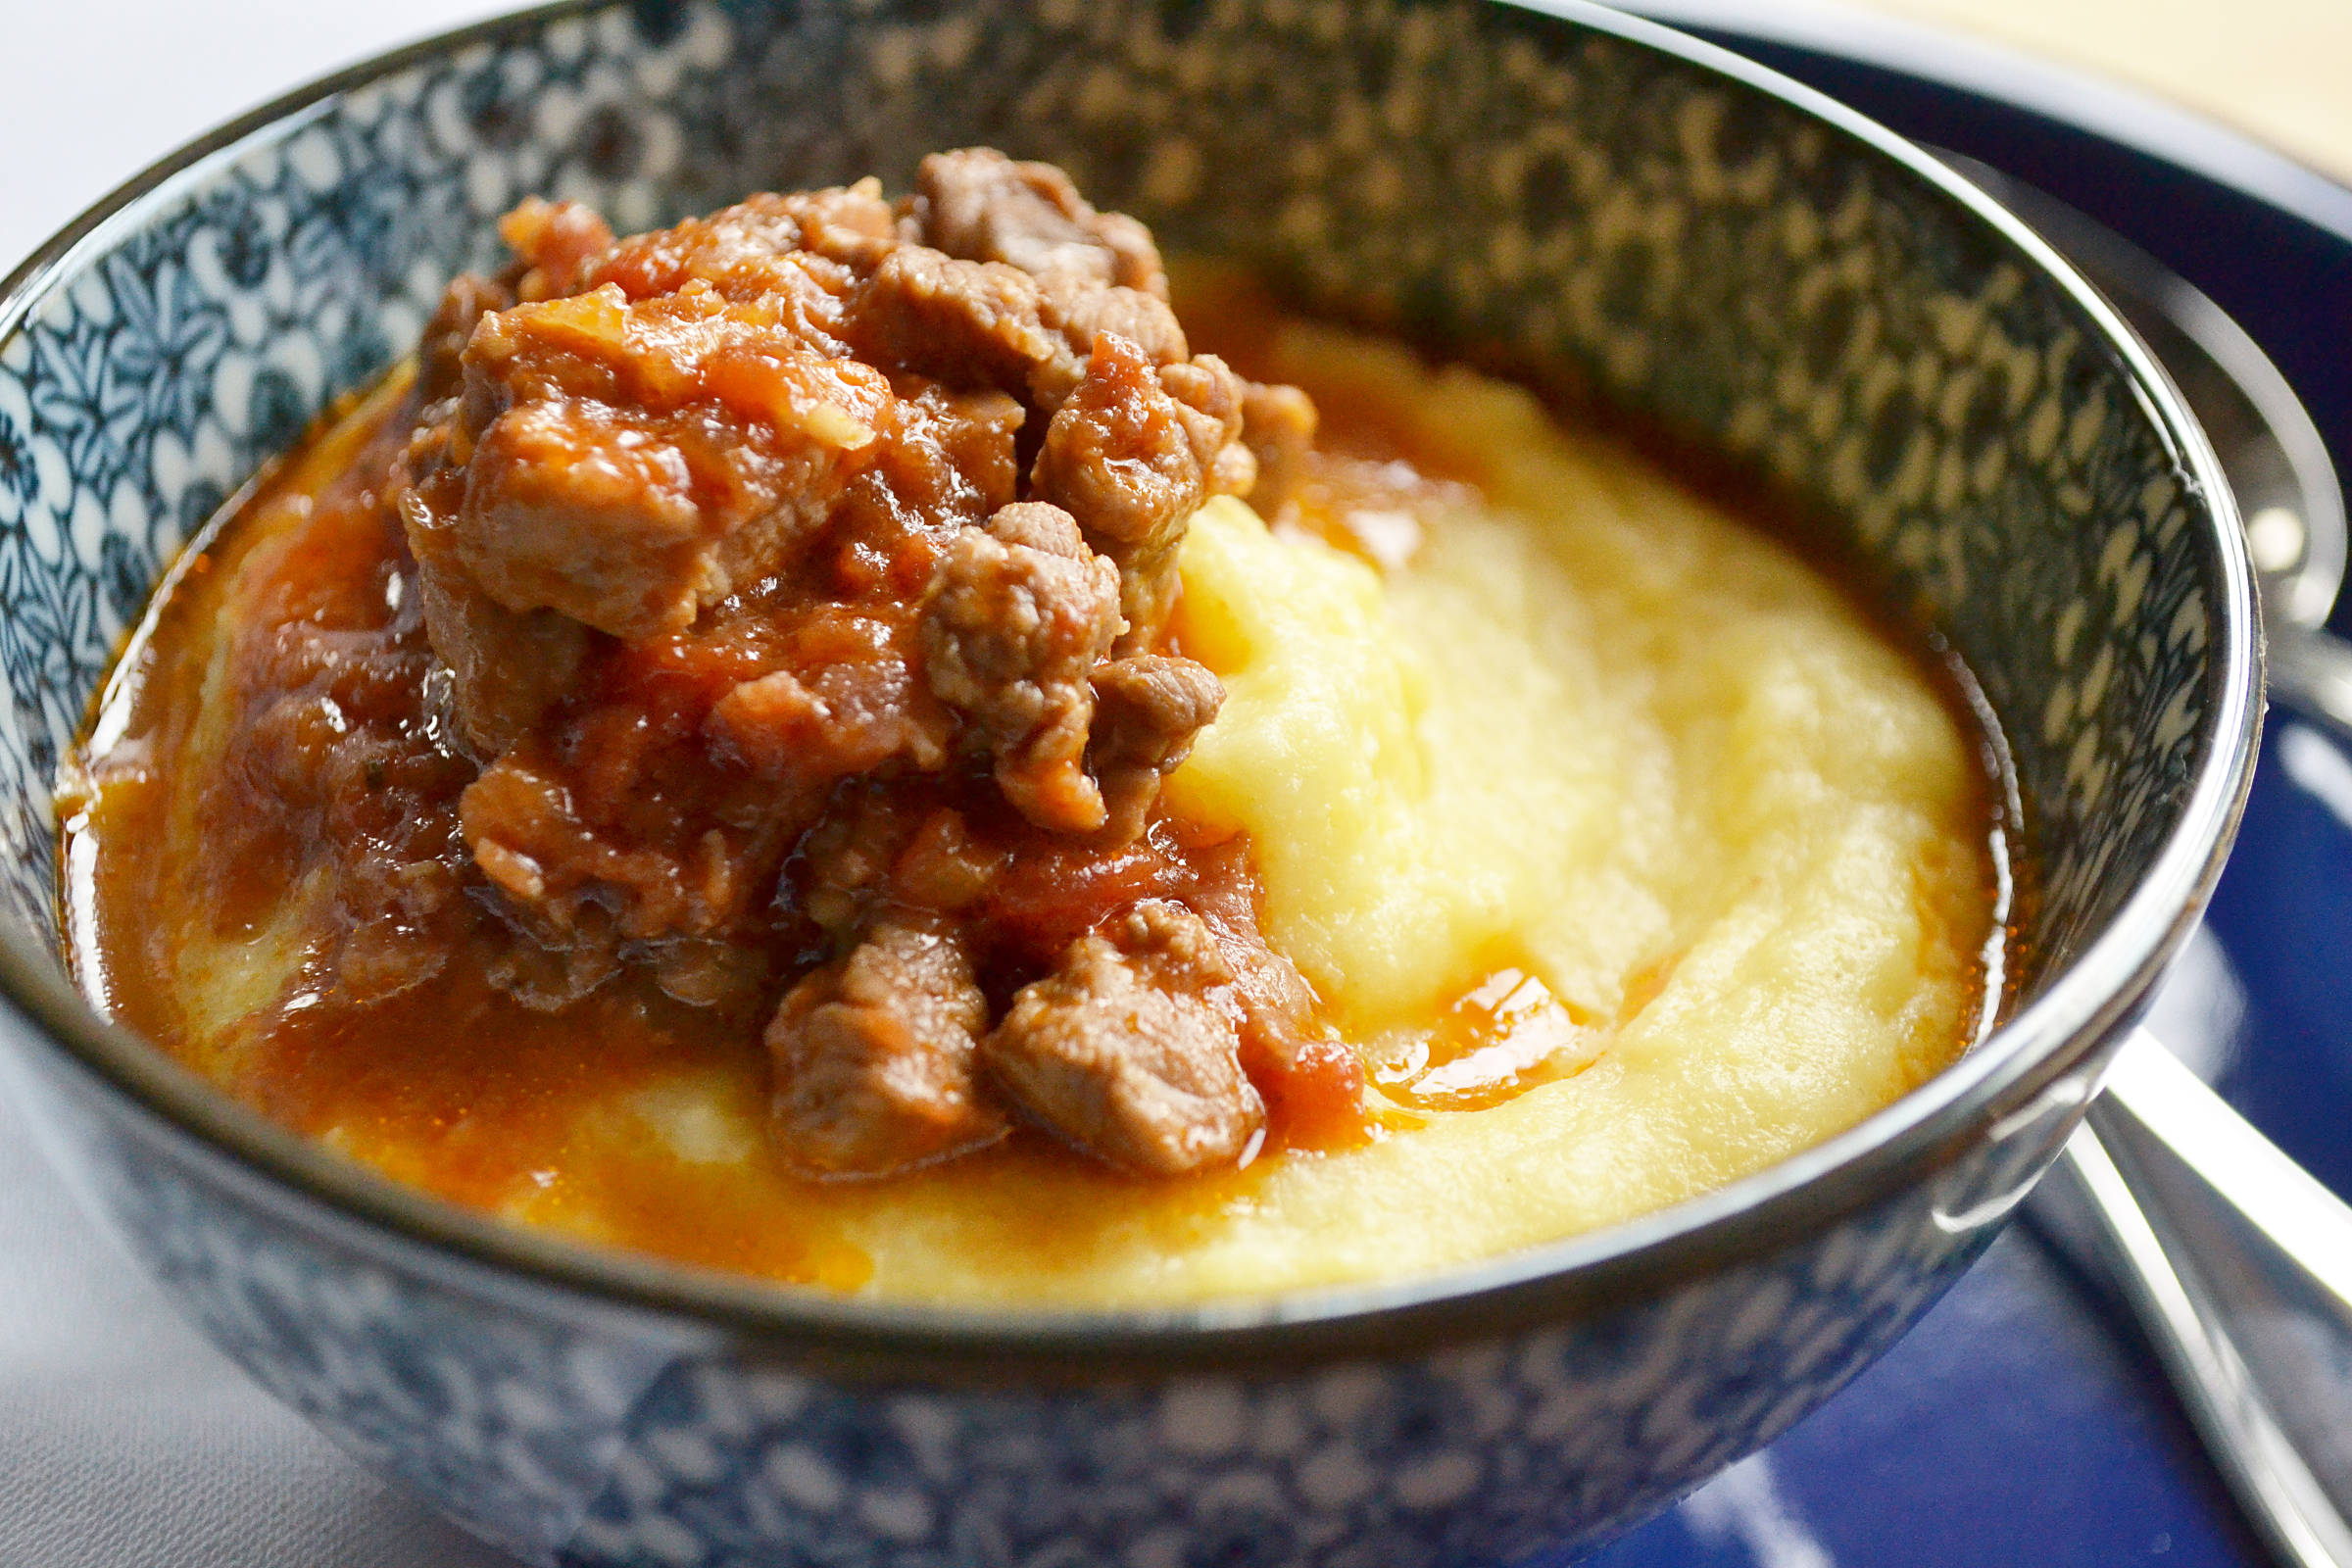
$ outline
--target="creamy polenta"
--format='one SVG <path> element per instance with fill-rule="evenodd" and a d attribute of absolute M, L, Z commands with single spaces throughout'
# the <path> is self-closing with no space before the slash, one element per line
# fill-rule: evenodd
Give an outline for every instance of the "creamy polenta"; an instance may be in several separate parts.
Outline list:
<path fill-rule="evenodd" d="M 1505 967 L 1524 970 L 1563 1005 L 1574 1071 L 1485 1108 L 1398 1118 L 1396 1135 L 1345 1156 L 1286 1166 L 1176 1262 L 1133 1259 L 1138 1280 L 1179 1270 L 1205 1290 L 1414 1271 L 1585 1230 L 1697 1195 L 1810 1146 L 1880 1108 L 1955 1058 L 1978 1017 L 1988 908 L 1984 786 L 1973 745 L 1927 677 L 1803 563 L 1619 449 L 1561 430 L 1523 390 L 1457 370 L 1428 372 L 1396 348 L 1296 326 L 1278 364 L 1307 385 L 1371 381 L 1484 470 L 1486 497 L 1432 508 L 1412 561 L 1388 575 L 1312 538 L 1278 538 L 1242 504 L 1210 502 L 1187 541 L 1180 635 L 1230 686 L 1230 703 L 1170 785 L 1178 808 L 1249 830 L 1266 886 L 1266 929 L 1337 1007 L 1375 1064 L 1413 1062 L 1431 1015 Z"/>

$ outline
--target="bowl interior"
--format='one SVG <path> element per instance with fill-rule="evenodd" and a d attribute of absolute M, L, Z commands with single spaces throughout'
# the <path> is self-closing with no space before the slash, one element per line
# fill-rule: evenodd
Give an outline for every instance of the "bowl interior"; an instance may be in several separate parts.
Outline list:
<path fill-rule="evenodd" d="M 766 189 L 879 175 L 902 188 L 922 152 L 980 141 L 1063 164 L 1097 202 L 1141 215 L 1174 247 L 1246 259 L 1313 306 L 1491 353 L 1754 468 L 1811 505 L 1835 538 L 1926 612 L 1972 670 L 2010 746 L 2039 876 L 2024 924 L 2022 1002 L 2059 983 L 2163 861 L 2190 879 L 2123 956 L 2143 966 L 2213 858 L 2232 788 L 2214 781 L 2250 731 L 2251 623 L 2228 503 L 2198 438 L 2081 287 L 1937 175 L 1861 127 L 1620 19 L 1468 3 L 886 1 L 861 8 L 731 3 L 563 6 L 406 59 L 228 131 L 34 263 L 0 312 L 0 939 L 58 966 L 52 780 L 120 641 L 174 549 L 321 409 L 406 353 L 451 272 L 495 260 L 495 217 L 530 192 L 591 200 L 625 231 Z"/>

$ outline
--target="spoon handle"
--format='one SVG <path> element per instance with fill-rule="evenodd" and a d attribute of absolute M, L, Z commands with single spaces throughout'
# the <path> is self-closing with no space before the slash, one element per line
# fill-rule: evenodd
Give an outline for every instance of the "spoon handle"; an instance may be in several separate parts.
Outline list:
<path fill-rule="evenodd" d="M 2327 631 L 2277 625 L 2270 630 L 2267 662 L 2272 700 L 2285 703 L 2301 714 L 2321 716 L 2336 727 L 2338 734 L 2352 740 L 2352 644 Z"/>
<path fill-rule="evenodd" d="M 2277 1149 L 2143 1029 L 2120 1053 L 2103 1094 L 2052 1171 L 2049 1199 L 2085 1217 L 2097 1251 L 2128 1298 L 2237 1496 L 2281 1562 L 2303 1568 L 2352 1568 L 2352 1209 Z"/>

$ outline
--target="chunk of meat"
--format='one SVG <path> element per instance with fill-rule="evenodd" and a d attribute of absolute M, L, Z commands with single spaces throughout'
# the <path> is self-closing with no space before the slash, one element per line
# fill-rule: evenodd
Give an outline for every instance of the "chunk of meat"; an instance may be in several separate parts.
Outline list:
<path fill-rule="evenodd" d="M 1069 1142 L 1117 1165 L 1161 1176 L 1237 1163 L 1251 1152 L 1264 1124 L 1264 1106 L 1240 1064 L 1237 1026 L 1208 993 L 1231 984 L 1233 971 L 1200 919 L 1173 902 L 1152 901 L 1135 906 L 1110 937 L 1087 936 L 1068 949 L 1054 974 L 1024 988 L 980 1050 L 991 1077 L 1025 1113 Z"/>
<path fill-rule="evenodd" d="M 1119 567 L 1122 612 L 1129 626 L 1118 646 L 1121 652 L 1151 647 L 1164 624 L 1177 593 L 1175 558 L 1191 516 L 1208 491 L 1193 434 L 1151 362 L 1135 344 L 1112 333 L 1097 338 L 1083 379 L 1050 423 L 1032 474 L 1035 497 L 1064 509 L 1077 520 L 1089 544 Z"/>
<path fill-rule="evenodd" d="M 776 1145 L 788 1159 L 824 1176 L 880 1176 L 958 1153 L 1003 1136 L 1006 1123 L 979 1092 L 974 1069 L 977 1033 L 986 1025 L 987 1007 L 963 946 L 951 935 L 907 925 L 883 924 L 846 957 L 804 978 L 787 996 L 764 1032 L 774 1075 L 771 1126 Z"/>
<path fill-rule="evenodd" d="M 387 491 L 403 537 L 416 564 L 416 596 L 423 631 L 450 680 L 428 693 L 467 749 L 479 758 L 495 758 L 523 736 L 574 686 L 589 657 L 590 634 L 587 626 L 550 611 L 515 612 L 489 597 L 458 558 L 453 522 L 465 477 L 444 459 L 454 431 L 446 419 L 418 429 L 391 470 Z"/>
<path fill-rule="evenodd" d="M 1066 337 L 1081 368 L 1097 338 L 1108 332 L 1132 341 L 1156 366 L 1184 363 L 1191 357 L 1189 341 L 1171 307 L 1160 298 L 1137 288 L 1107 287 L 1076 281 L 1066 274 L 1049 276 L 1040 283 L 1040 311 L 1043 323 Z"/>
<path fill-rule="evenodd" d="M 789 193 L 775 200 L 800 226 L 800 247 L 817 256 L 854 269 L 870 268 L 897 247 L 903 237 L 897 212 L 884 196 L 880 179 L 868 175 L 850 185 Z"/>
<path fill-rule="evenodd" d="M 1090 544 L 1121 564 L 1169 549 L 1203 497 L 1201 469 L 1191 437 L 1149 358 L 1132 342 L 1108 333 L 1096 339 L 1083 380 L 1050 424 L 1032 474 L 1037 498 L 1062 508 L 1077 519 Z"/>
<path fill-rule="evenodd" d="M 586 625 L 548 610 L 513 612 L 483 593 L 470 575 L 445 556 L 419 557 L 417 581 L 432 648 L 450 673 L 450 706 L 460 733 L 475 755 L 494 759 L 517 742 L 574 687 L 589 655 L 590 633 Z"/>
<path fill-rule="evenodd" d="M 936 769 L 947 759 L 945 726 L 914 666 L 911 629 L 896 618 L 834 611 L 810 616 L 785 644 L 790 664 L 744 682 L 713 704 L 702 731 L 719 757 L 742 762 L 764 778 L 792 785 L 797 796 L 823 790 L 838 779 L 873 770 L 894 758 L 906 758 L 919 769 Z"/>
<path fill-rule="evenodd" d="M 464 378 L 460 356 L 484 315 L 513 307 L 516 302 L 513 288 L 505 282 L 468 273 L 453 278 L 420 337 L 418 349 L 417 394 L 420 405 L 430 406 L 460 392 Z"/>
<path fill-rule="evenodd" d="M 1174 404 L 1176 416 L 1185 429 L 1207 495 L 1246 495 L 1252 489 L 1256 475 L 1255 458 L 1242 438 L 1244 383 L 1216 355 L 1202 355 L 1188 362 L 1161 366 L 1157 376 Z"/>
<path fill-rule="evenodd" d="M 953 258 L 923 247 L 904 247 L 887 257 L 858 289 L 853 308 L 853 330 L 859 349 L 880 364 L 929 376 L 958 387 L 990 387 L 1033 398 L 1041 386 L 1066 387 L 1075 382 L 1076 358 L 1066 338 L 1043 323 L 1039 284 L 1029 273 L 1008 265 Z"/>
<path fill-rule="evenodd" d="M 1041 277 L 1059 273 L 1166 297 L 1166 275 L 1148 228 L 1125 215 L 1098 213 L 1077 191 L 1065 173 L 1052 165 L 1013 161 L 995 149 L 975 148 L 926 156 L 919 167 L 910 212 L 923 243 L 956 257 L 1006 263 Z"/>
<path fill-rule="evenodd" d="M 897 858 L 891 873 L 892 897 L 908 906 L 942 912 L 964 911 L 980 902 L 1012 858 L 1012 852 L 974 835 L 962 813 L 951 808 L 940 808 L 923 820 Z"/>
<path fill-rule="evenodd" d="M 1039 319 L 1067 345 L 1063 353 L 1031 368 L 1030 388 L 1038 407 L 1048 415 L 1060 409 L 1084 374 L 1097 339 L 1111 334 L 1133 342 L 1156 367 L 1184 364 L 1190 357 L 1189 342 L 1171 308 L 1159 298 L 1136 288 L 1105 287 L 1061 273 L 1042 279 L 1039 286 Z"/>
<path fill-rule="evenodd" d="M 1292 962 L 1268 944 L 1259 919 L 1260 887 L 1250 866 L 1248 840 L 1238 837 L 1192 852 L 1196 879 L 1186 893 L 1189 905 L 1210 928 L 1235 978 L 1230 997 L 1239 1013 L 1242 1063 L 1266 1102 L 1269 1127 L 1290 1146 L 1329 1150 L 1359 1144 L 1366 1135 L 1363 1067 L 1356 1052 L 1322 1019 L 1313 988 Z"/>
<path fill-rule="evenodd" d="M 983 516 L 1014 502 L 1018 484 L 1017 438 L 1028 413 L 1014 397 L 994 389 L 956 391 L 935 385 L 921 390 L 907 403 L 928 424 L 928 431 L 951 466 L 974 493 Z"/>
<path fill-rule="evenodd" d="M 1107 286 L 1091 275 L 1068 271 L 1038 274 L 1006 263 L 951 256 L 925 246 L 907 245 L 893 252 L 859 284 L 852 302 L 850 330 L 860 352 L 883 365 L 931 376 L 959 387 L 988 386 L 1017 394 L 1049 416 L 1060 407 L 1079 383 L 1097 339 L 1107 334 L 1127 338 L 1156 366 L 1182 365 L 1190 358 L 1188 340 L 1165 300 L 1137 287 Z"/>
<path fill-rule="evenodd" d="M 1251 382 L 1245 384 L 1242 402 L 1243 439 L 1256 461 L 1256 485 L 1248 493 L 1254 509 L 1270 520 L 1278 518 L 1304 477 L 1304 465 L 1318 426 L 1319 415 L 1311 398 L 1297 386 Z"/>
<path fill-rule="evenodd" d="M 465 473 L 462 502 L 448 523 L 457 556 L 490 596 L 513 610 L 552 609 L 627 641 L 682 630 L 701 609 L 762 573 L 823 517 L 848 478 L 878 456 L 878 435 L 896 421 L 896 398 L 878 370 L 805 349 L 786 328 L 750 308 L 722 307 L 703 296 L 639 306 L 610 284 L 588 294 L 518 307 L 484 318 L 463 355 L 466 389 L 442 450 Z"/>
<path fill-rule="evenodd" d="M 514 612 L 549 610 L 626 640 L 681 629 L 691 622 L 700 599 L 708 550 L 690 469 L 682 453 L 640 424 L 600 406 L 549 401 L 525 404 L 500 415 L 480 436 L 469 469 L 463 514 L 455 531 L 456 557 L 488 596 Z"/>
<path fill-rule="evenodd" d="M 583 289 L 614 282 L 633 300 L 647 300 L 680 291 L 699 281 L 729 300 L 748 301 L 780 294 L 791 297 L 811 322 L 838 321 L 841 300 L 857 276 L 897 247 L 899 225 L 876 181 L 867 179 L 851 186 L 789 194 L 758 193 L 709 216 L 623 239 L 585 265 L 580 278 Z"/>
<path fill-rule="evenodd" d="M 591 808 L 570 785 L 562 763 L 527 746 L 512 751 L 488 767 L 460 797 L 460 821 L 478 867 L 519 915 L 554 946 L 725 933 L 753 908 L 781 852 L 773 834 L 712 826 L 683 835 L 647 834 Z"/>
<path fill-rule="evenodd" d="M 1136 655 L 1099 664 L 1091 675 L 1096 707 L 1089 757 L 1106 808 L 1105 835 L 1113 842 L 1130 842 L 1143 832 L 1151 806 L 1157 798 L 1160 780 L 1189 757 L 1197 733 L 1215 718 L 1226 693 L 1213 673 L 1194 661 L 1177 656 Z"/>
<path fill-rule="evenodd" d="M 1104 801 L 1082 765 L 1096 705 L 1089 675 L 1121 629 L 1118 573 L 1088 548 L 1069 514 L 1050 506 L 1026 502 L 1000 510 L 985 529 L 967 528 L 949 550 L 923 611 L 923 637 L 930 690 L 965 717 L 967 742 L 993 757 L 996 780 L 1007 801 L 1029 820 L 1048 829 L 1085 833 L 1104 821 Z"/>
<path fill-rule="evenodd" d="M 886 904 L 894 902 L 912 907 L 923 906 L 920 898 L 899 898 L 893 875 L 895 864 L 906 858 L 922 822 L 887 783 L 869 780 L 841 789 L 820 820 L 803 838 L 795 854 L 795 880 L 799 901 L 811 920 L 838 944 L 873 924 Z"/>
<path fill-rule="evenodd" d="M 579 289 L 581 273 L 588 261 L 608 251 L 615 241 L 612 231 L 603 217 L 584 204 L 573 201 L 551 202 L 531 196 L 502 218 L 498 230 L 522 270 L 514 291 L 520 300 L 537 301 L 571 293 Z"/>

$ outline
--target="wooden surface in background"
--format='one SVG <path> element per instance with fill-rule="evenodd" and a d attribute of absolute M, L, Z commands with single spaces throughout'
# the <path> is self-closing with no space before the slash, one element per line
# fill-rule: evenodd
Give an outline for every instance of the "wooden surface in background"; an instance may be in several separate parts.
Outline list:
<path fill-rule="evenodd" d="M 2352 180 L 2352 0 L 1857 0 L 1869 8 L 1969 32 L 2140 86 L 2232 124 L 2344 179 Z"/>

